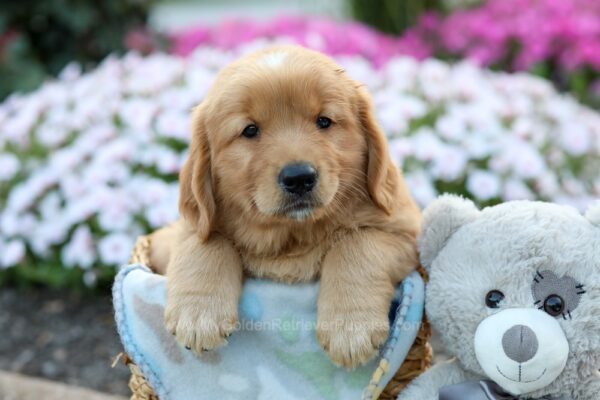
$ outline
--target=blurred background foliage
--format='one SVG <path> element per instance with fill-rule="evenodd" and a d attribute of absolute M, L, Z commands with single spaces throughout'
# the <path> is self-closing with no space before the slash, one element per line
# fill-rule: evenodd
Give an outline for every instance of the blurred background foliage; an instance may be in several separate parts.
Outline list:
<path fill-rule="evenodd" d="M 123 53 L 127 48 L 126 40 L 144 32 L 150 10 L 154 0 L 101 0 L 97 1 L 83 0 L 5 0 L 0 3 L 0 90 L 0 100 L 15 91 L 27 91 L 35 88 L 49 75 L 57 75 L 69 62 L 77 62 L 85 68 L 91 67 L 111 53 Z"/>
<path fill-rule="evenodd" d="M 349 5 L 350 11 L 353 17 L 357 20 L 372 26 L 386 33 L 398 35 L 403 33 L 409 28 L 417 23 L 420 17 L 424 12 L 434 10 L 444 10 L 444 3 L 440 0 L 379 0 L 375 1 L 369 0 L 350 0 Z"/>

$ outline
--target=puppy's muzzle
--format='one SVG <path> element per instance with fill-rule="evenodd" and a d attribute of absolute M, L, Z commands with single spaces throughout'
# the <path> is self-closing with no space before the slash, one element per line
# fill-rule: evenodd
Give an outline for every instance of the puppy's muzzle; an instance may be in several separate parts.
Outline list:
<path fill-rule="evenodd" d="M 318 178 L 317 170 L 310 164 L 306 163 L 293 163 L 285 166 L 281 171 L 278 177 L 278 182 L 281 188 L 288 194 L 299 197 L 303 196 L 311 192 L 317 184 Z"/>

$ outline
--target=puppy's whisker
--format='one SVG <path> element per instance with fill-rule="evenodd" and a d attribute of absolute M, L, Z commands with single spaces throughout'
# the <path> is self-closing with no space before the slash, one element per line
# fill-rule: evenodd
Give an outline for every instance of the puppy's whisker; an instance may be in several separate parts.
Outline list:
<path fill-rule="evenodd" d="M 342 172 L 350 172 L 357 173 L 364 176 L 367 176 L 367 173 L 364 171 L 360 169 L 352 168 L 345 168 L 343 167 L 339 169 Z"/>
<path fill-rule="evenodd" d="M 352 195 L 355 197 L 362 198 L 366 197 L 367 192 L 364 188 L 359 185 L 351 184 L 341 184 L 340 187 L 339 193 L 345 195 L 343 196 L 348 196 Z"/>

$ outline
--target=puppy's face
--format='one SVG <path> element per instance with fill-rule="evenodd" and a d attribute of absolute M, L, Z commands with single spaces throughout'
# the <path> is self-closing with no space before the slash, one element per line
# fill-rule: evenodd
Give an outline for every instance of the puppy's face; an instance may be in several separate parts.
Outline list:
<path fill-rule="evenodd" d="M 182 172 L 182 210 L 185 216 L 201 220 L 215 212 L 216 204 L 234 204 L 263 222 L 318 219 L 339 209 L 350 196 L 368 196 L 369 191 L 385 182 L 389 159 L 384 138 L 373 119 L 370 103 L 362 88 L 348 77 L 340 67 L 322 54 L 295 47 L 282 47 L 253 54 L 234 63 L 222 71 L 206 99 L 196 110 L 190 160 Z M 381 199 L 373 195 L 375 203 L 383 207 Z M 199 207 L 198 213 L 190 213 L 189 207 Z M 189 190 L 185 190 L 189 179 Z"/>
<path fill-rule="evenodd" d="M 277 51 L 260 54 L 233 66 L 223 74 L 212 110 L 206 114 L 206 129 L 211 150 L 213 172 L 216 189 L 223 199 L 236 202 L 249 212 L 254 211 L 264 216 L 296 219 L 317 218 L 343 199 L 335 197 L 359 182 L 366 160 L 366 141 L 360 130 L 353 101 L 357 90 L 338 68 L 315 54 L 281 49 Z"/>

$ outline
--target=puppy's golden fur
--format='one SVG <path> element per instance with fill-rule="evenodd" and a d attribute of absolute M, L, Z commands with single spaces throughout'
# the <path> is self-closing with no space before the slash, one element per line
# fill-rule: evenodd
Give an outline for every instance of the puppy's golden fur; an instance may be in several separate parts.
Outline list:
<path fill-rule="evenodd" d="M 354 367 L 369 360 L 388 336 L 388 310 L 395 285 L 417 265 L 415 238 L 420 228 L 420 213 L 409 193 L 400 171 L 391 161 L 384 134 L 376 121 L 369 94 L 328 57 L 312 51 L 292 46 L 264 50 L 245 57 L 223 69 L 206 98 L 194 113 L 190 156 L 180 175 L 181 193 L 180 208 L 183 218 L 173 225 L 155 233 L 153 238 L 152 263 L 169 278 L 166 323 L 180 342 L 198 352 L 226 344 L 226 337 L 235 329 L 243 276 L 265 277 L 285 282 L 303 282 L 320 279 L 317 330 L 318 339 L 335 363 L 348 367 Z M 311 164 L 318 172 L 318 182 L 306 201 L 290 197 L 277 181 L 283 166 L 299 162 Z M 241 133 L 250 123 L 259 127 L 258 135 L 249 139 Z M 317 127 L 318 117 L 327 117 L 333 122 L 329 128 Z"/>

